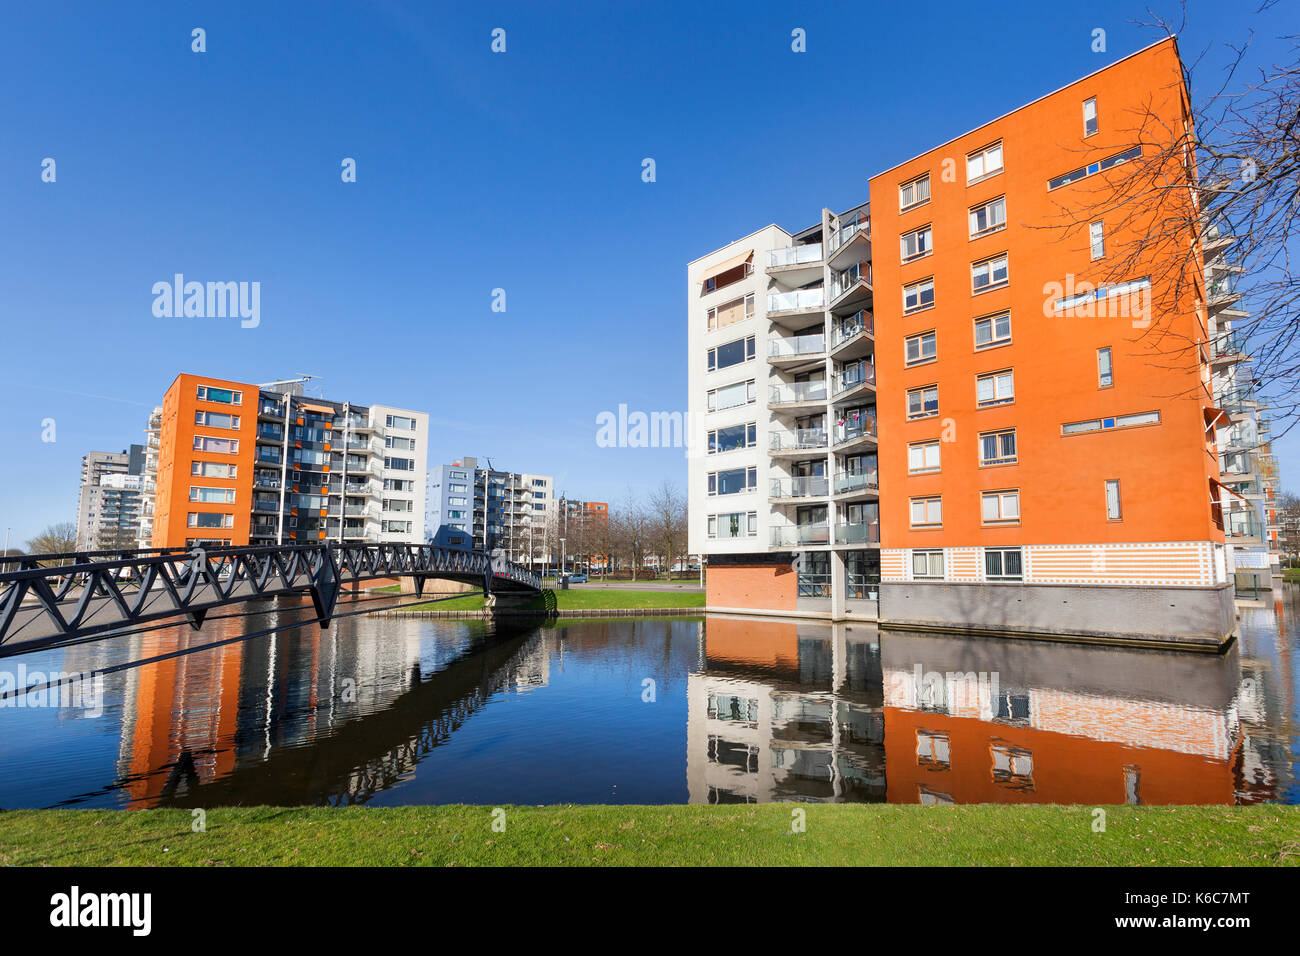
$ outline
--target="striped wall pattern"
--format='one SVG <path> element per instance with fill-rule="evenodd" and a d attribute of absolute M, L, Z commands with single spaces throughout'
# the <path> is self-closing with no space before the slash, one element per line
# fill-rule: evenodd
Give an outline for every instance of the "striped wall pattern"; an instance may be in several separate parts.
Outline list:
<path fill-rule="evenodd" d="M 1226 556 L 1223 544 L 1208 541 L 1186 542 L 1118 543 L 1087 545 L 1030 545 L 1021 547 L 1024 582 L 1038 584 L 1116 586 L 1207 587 L 1227 583 Z M 944 552 L 944 580 L 956 583 L 980 583 L 985 581 L 983 549 L 978 547 L 945 547 Z M 912 580 L 911 549 L 881 549 L 881 579 L 886 582 L 904 582 Z"/>

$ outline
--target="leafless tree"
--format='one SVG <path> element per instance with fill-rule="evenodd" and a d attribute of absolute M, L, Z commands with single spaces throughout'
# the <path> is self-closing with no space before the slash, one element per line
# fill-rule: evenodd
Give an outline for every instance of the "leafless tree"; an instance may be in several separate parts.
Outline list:
<path fill-rule="evenodd" d="M 27 542 L 27 550 L 29 554 L 58 554 L 71 552 L 76 549 L 77 535 L 77 528 L 75 522 L 59 522 L 47 526 L 42 532 Z"/>
<path fill-rule="evenodd" d="M 687 503 L 685 497 L 673 482 L 665 480 L 650 495 L 648 502 L 650 535 L 653 542 L 653 551 L 660 557 L 662 568 L 666 570 L 670 578 L 673 564 L 684 554 L 687 537 Z"/>
<path fill-rule="evenodd" d="M 637 575 L 644 566 L 646 556 L 650 550 L 651 538 L 650 517 L 645 507 L 634 493 L 629 492 L 623 502 L 613 509 L 610 518 L 615 552 L 630 565 L 633 581 L 637 580 Z"/>

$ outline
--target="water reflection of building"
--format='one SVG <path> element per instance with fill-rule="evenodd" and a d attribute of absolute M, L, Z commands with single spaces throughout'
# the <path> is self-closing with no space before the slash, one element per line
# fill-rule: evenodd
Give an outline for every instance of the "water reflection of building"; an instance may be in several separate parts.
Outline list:
<path fill-rule="evenodd" d="M 907 803 L 1232 804 L 1234 800 L 1234 770 L 1241 757 L 1237 704 L 1239 666 L 1236 651 L 1214 656 L 997 639 L 941 637 L 919 633 L 887 632 L 881 638 L 889 802 Z"/>
<path fill-rule="evenodd" d="M 884 799 L 884 764 L 878 645 L 873 626 L 709 617 L 699 670 L 688 677 L 688 726 L 687 777 L 691 803 L 764 802 L 787 800 L 826 801 L 879 801 Z"/>
<path fill-rule="evenodd" d="M 1300 589 L 1283 584 L 1274 590 L 1274 608 L 1242 607 L 1240 620 L 1241 674 L 1239 701 L 1242 735 L 1242 757 L 1238 767 L 1236 784 L 1239 803 L 1283 802 L 1293 803 L 1300 799 L 1292 751 L 1294 740 L 1277 732 L 1279 728 L 1297 726 L 1296 663 L 1292 648 L 1297 618 Z"/>

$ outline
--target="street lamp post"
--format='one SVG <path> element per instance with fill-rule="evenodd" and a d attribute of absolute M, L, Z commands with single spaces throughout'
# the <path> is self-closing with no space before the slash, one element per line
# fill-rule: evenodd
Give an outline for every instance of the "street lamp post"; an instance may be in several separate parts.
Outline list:
<path fill-rule="evenodd" d="M 560 576 L 561 578 L 563 576 L 566 556 L 565 553 L 565 547 L 566 537 L 560 537 L 560 568 L 557 574 L 557 584 Z"/>

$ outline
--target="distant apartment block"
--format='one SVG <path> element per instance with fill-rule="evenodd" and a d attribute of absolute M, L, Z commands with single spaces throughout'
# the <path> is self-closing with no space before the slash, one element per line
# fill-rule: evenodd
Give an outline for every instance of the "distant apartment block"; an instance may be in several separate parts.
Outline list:
<path fill-rule="evenodd" d="M 343 543 L 423 543 L 428 413 L 375 404 L 363 405 L 302 395 L 300 384 L 255 384 L 183 374 L 167 389 L 158 423 L 158 449 L 151 517 L 153 547 L 206 546 L 332 541 Z"/>
<path fill-rule="evenodd" d="M 133 443 L 128 449 L 119 453 L 91 452 L 82 458 L 77 525 L 77 549 L 84 550 L 135 547 L 141 507 L 142 475 L 145 461 L 144 446 Z"/>
<path fill-rule="evenodd" d="M 557 511 L 552 476 L 498 470 L 486 462 L 481 468 L 477 458 L 467 456 L 453 462 L 436 466 L 429 471 L 426 525 L 428 541 L 439 546 L 472 549 L 504 549 L 515 561 L 548 560 L 546 532 Z"/>
<path fill-rule="evenodd" d="M 688 265 L 688 374 L 692 420 L 705 420 L 706 449 L 690 461 L 690 550 L 708 556 L 709 607 L 835 619 L 865 619 L 916 630 L 1014 630 L 1044 636 L 1122 635 L 1132 641 L 1219 643 L 1235 624 L 1216 431 L 1220 426 L 1207 348 L 1166 355 L 1140 316 L 1120 306 L 1164 303 L 1153 324 L 1184 341 L 1208 344 L 1214 333 L 1200 266 L 1176 284 L 1145 262 L 1120 282 L 1098 280 L 1136 238 L 1099 219 L 1068 240 L 1046 226 L 1096 206 L 1112 181 L 1154 144 L 1134 145 L 1131 116 L 1148 109 L 1167 136 L 1191 120 L 1176 44 L 1170 38 L 871 178 L 866 202 L 792 233 L 773 224 Z M 1195 171 L 1182 166 L 1192 197 Z"/>

